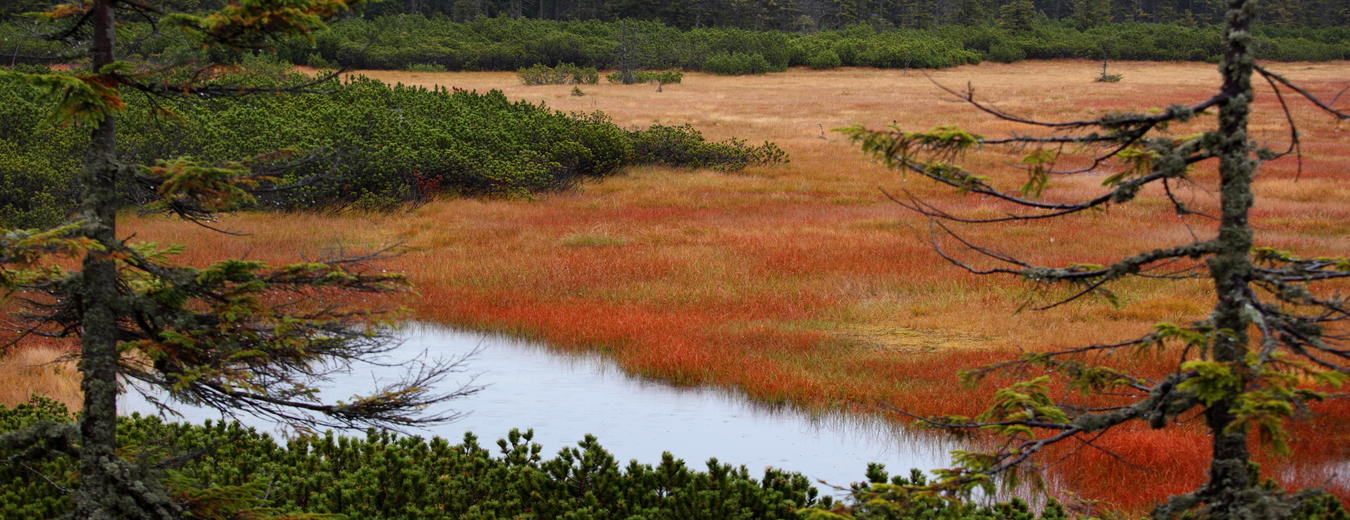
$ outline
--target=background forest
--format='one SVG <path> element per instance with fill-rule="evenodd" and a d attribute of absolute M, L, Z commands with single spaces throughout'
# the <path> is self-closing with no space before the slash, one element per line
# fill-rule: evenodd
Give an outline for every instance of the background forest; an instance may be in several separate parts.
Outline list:
<path fill-rule="evenodd" d="M 982 25 L 994 21 L 1062 21 L 1082 28 L 1111 23 L 1138 22 L 1186 25 L 1221 24 L 1226 3 L 1216 0 L 962 0 L 946 2 L 935 0 L 692 0 L 676 2 L 654 2 L 627 0 L 392 0 L 364 6 L 358 16 L 375 16 L 399 14 L 445 15 L 462 22 L 477 16 L 566 20 L 595 20 L 612 21 L 625 18 L 655 21 L 683 29 L 703 27 L 732 27 L 761 30 L 803 31 L 842 28 L 859 22 L 881 27 L 923 28 L 941 24 Z M 1335 0 L 1289 0 L 1259 4 L 1258 17 L 1267 28 L 1337 27 L 1350 23 L 1350 6 Z M 0 7 L 0 16 L 38 10 L 46 4 L 41 0 L 14 0 Z M 214 9 L 224 4 L 223 0 L 170 0 L 173 9 Z"/>
<path fill-rule="evenodd" d="M 843 66 L 890 68 L 944 68 L 989 60 L 1001 62 L 1061 58 L 1214 61 L 1221 55 L 1219 32 L 1221 1 L 1129 1 L 1092 0 L 1018 1 L 964 0 L 952 3 L 929 0 L 704 0 L 687 2 L 475 0 L 402 0 L 375 3 L 348 14 L 314 40 L 298 38 L 278 43 L 278 54 L 293 63 L 321 67 L 444 70 L 514 70 L 538 64 L 553 66 L 568 63 L 585 67 L 701 70 L 733 74 L 780 71 L 791 65 L 825 69 Z M 1350 58 L 1350 6 L 1325 0 L 1264 3 L 1255 51 L 1259 58 L 1280 61 L 1320 61 Z M 36 21 L 16 14 L 34 10 L 35 0 L 20 0 L 0 7 L 0 54 L 11 64 L 67 61 L 61 49 L 39 39 L 43 29 Z M 169 60 L 202 58 L 200 50 L 173 34 L 157 33 L 134 21 L 123 26 L 122 53 Z M 188 10 L 217 7 L 221 0 L 179 0 L 169 3 Z M 239 61 L 243 56 L 214 55 L 212 61 Z"/>

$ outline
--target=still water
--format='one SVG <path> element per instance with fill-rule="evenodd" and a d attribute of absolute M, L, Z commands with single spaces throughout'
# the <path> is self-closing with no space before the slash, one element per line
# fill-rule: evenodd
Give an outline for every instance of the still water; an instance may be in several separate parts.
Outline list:
<path fill-rule="evenodd" d="M 811 415 L 792 408 L 759 406 L 730 391 L 705 388 L 685 388 L 634 378 L 598 355 L 567 355 L 539 345 L 506 338 L 418 324 L 403 330 L 404 342 L 383 364 L 419 357 L 453 359 L 473 351 L 463 382 L 474 376 L 473 384 L 484 386 L 477 394 L 448 403 L 449 409 L 467 414 L 457 421 L 409 433 L 442 437 L 457 443 L 470 430 L 488 447 L 512 429 L 534 429 L 535 439 L 548 455 L 591 434 L 622 463 L 632 459 L 651 464 L 657 463 L 665 450 L 699 470 L 709 458 L 747 467 L 757 478 L 767 466 L 799 472 L 810 478 L 841 486 L 864 479 L 867 462 L 881 462 L 893 473 L 947 466 L 950 445 L 882 422 L 841 415 Z M 402 370 L 380 365 L 360 365 L 324 386 L 324 396 L 340 400 L 378 387 L 380 381 L 396 377 Z M 155 409 L 133 390 L 122 395 L 121 412 L 153 413 Z M 184 420 L 195 422 L 222 417 L 213 410 L 176 406 Z M 238 419 L 261 430 L 282 433 L 276 424 L 243 415 Z"/>

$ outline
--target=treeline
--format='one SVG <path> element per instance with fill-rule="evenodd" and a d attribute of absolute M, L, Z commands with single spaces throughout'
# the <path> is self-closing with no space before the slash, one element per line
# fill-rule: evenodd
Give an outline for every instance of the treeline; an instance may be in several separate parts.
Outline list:
<path fill-rule="evenodd" d="M 1226 4 L 1223 0 L 784 0 L 690 0 L 663 2 L 632 0 L 393 0 L 370 5 L 365 12 L 372 17 L 387 14 L 440 14 L 463 22 L 478 16 L 570 20 L 616 20 L 625 18 L 657 21 L 680 28 L 719 26 L 763 30 L 805 31 L 842 28 L 859 23 L 892 28 L 925 28 L 943 24 L 970 26 L 1015 22 L 1019 19 L 1066 21 L 1083 28 L 1104 24 L 1134 22 L 1194 25 L 1221 23 Z M 1350 6 L 1340 0 L 1287 0 L 1260 3 L 1258 19 L 1267 25 L 1286 27 L 1336 27 L 1350 24 Z"/>
<path fill-rule="evenodd" d="M 947 25 L 924 29 L 881 30 L 861 23 L 844 29 L 801 33 L 724 28 L 681 29 L 657 22 L 558 21 L 502 18 L 479 18 L 462 23 L 443 18 L 405 15 L 343 20 L 311 41 L 291 41 L 277 47 L 282 56 L 298 64 L 398 70 L 419 64 L 431 64 L 451 70 L 513 70 L 538 64 L 553 66 L 565 63 L 603 69 L 632 68 L 722 71 L 717 62 L 735 54 L 762 57 L 768 71 L 779 71 L 791 66 L 909 68 L 942 68 L 991 60 L 1007 62 L 1029 59 L 1075 58 L 1141 60 L 1216 60 L 1223 51 L 1217 27 L 1145 23 L 1121 23 L 1080 29 L 1065 23 L 1043 23 L 1022 31 L 991 24 L 971 27 Z M 1350 27 L 1292 31 L 1268 30 L 1257 36 L 1257 54 L 1264 59 L 1283 61 L 1318 61 L 1350 58 Z"/>
<path fill-rule="evenodd" d="M 881 8 L 884 2 L 857 2 L 847 17 L 832 13 L 804 26 L 737 22 L 740 18 L 718 10 L 721 0 L 667 4 L 656 2 L 598 2 L 586 8 L 581 1 L 546 5 L 543 18 L 530 8 L 518 18 L 494 0 L 471 0 L 483 6 L 470 17 L 449 11 L 449 3 L 421 0 L 416 15 L 394 13 L 411 10 L 404 2 L 377 2 L 310 38 L 277 42 L 274 50 L 291 63 L 316 66 L 382 69 L 515 70 L 539 64 L 551 66 L 565 64 L 602 69 L 677 69 L 732 73 L 778 72 L 790 66 L 832 67 L 941 68 L 989 60 L 1011 62 L 1026 59 L 1077 58 L 1123 60 L 1217 60 L 1222 51 L 1218 25 L 1211 23 L 1220 2 L 1195 0 L 1182 2 L 1133 0 L 1133 15 L 1121 15 L 1121 2 L 1094 0 L 994 3 L 983 0 L 933 3 L 935 16 L 915 17 L 913 7 L 924 2 L 902 2 L 895 10 Z M 1318 61 L 1350 59 L 1350 22 L 1326 23 L 1350 8 L 1337 1 L 1263 2 L 1268 9 L 1288 9 L 1291 4 L 1308 4 L 1292 22 L 1263 25 L 1255 30 L 1257 58 L 1279 61 Z M 38 23 L 10 16 L 0 24 L 0 64 L 64 62 L 63 45 L 38 38 L 49 31 Z M 202 58 L 200 49 L 179 35 L 133 22 L 122 25 L 121 53 L 174 64 Z M 692 24 L 684 14 L 695 6 L 709 9 L 712 17 Z M 207 5 L 218 0 L 173 0 L 189 7 Z M 240 61 L 244 55 L 212 55 L 212 60 Z M 738 0 L 730 5 L 747 9 L 761 0 Z M 794 5 L 791 0 L 762 0 L 776 6 Z M 980 15 L 958 16 L 961 5 Z M 1177 6 L 1190 15 L 1171 18 Z"/>
<path fill-rule="evenodd" d="M 999 23 L 1015 26 L 1027 21 L 1062 21 L 1084 28 L 1105 24 L 1134 22 L 1188 25 L 1220 24 L 1227 4 L 1222 0 L 773 0 L 687 0 L 663 2 L 636 0 L 391 0 L 365 5 L 356 16 L 375 17 L 394 14 L 440 15 L 464 22 L 479 16 L 557 20 L 591 20 L 614 21 L 622 19 L 649 20 L 684 29 L 703 27 L 733 27 L 758 30 L 807 31 L 837 29 L 860 23 L 886 28 L 926 28 L 943 24 L 973 26 Z M 1285 0 L 1259 3 L 1258 19 L 1264 26 L 1290 28 L 1350 26 L 1350 5 L 1342 0 Z M 52 0 L 8 0 L 0 5 L 0 19 L 51 7 Z M 226 0 L 162 0 L 172 10 L 219 8 Z"/>
<path fill-rule="evenodd" d="M 626 165 L 646 163 L 737 170 L 751 164 L 786 161 L 786 154 L 770 143 L 753 146 L 738 140 L 710 143 L 691 127 L 655 126 L 627 131 L 600 114 L 567 114 L 526 102 L 508 100 L 499 90 L 484 93 L 396 86 L 362 78 L 317 87 L 326 93 L 263 96 L 208 102 L 127 96 L 129 105 L 117 128 L 122 163 L 148 166 L 160 160 L 186 156 L 209 162 L 243 161 L 251 170 L 279 178 L 269 190 L 258 195 L 258 207 L 286 210 L 382 209 L 443 194 L 513 194 L 565 188 L 583 179 L 610 175 Z M 32 86 L 0 78 L 0 170 L 0 227 L 38 227 L 57 223 L 69 213 L 73 199 L 71 176 L 78 171 L 88 132 L 50 121 L 51 101 L 40 101 Z M 293 84 L 301 79 L 288 76 L 288 65 L 249 62 L 250 74 L 217 79 L 218 86 L 260 86 Z M 132 179 L 124 191 L 135 201 L 138 188 Z"/>

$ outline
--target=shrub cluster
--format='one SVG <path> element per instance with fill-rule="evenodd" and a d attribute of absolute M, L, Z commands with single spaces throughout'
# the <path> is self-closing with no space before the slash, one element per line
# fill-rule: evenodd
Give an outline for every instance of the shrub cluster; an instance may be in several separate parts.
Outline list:
<path fill-rule="evenodd" d="M 644 83 L 677 84 L 682 82 L 683 76 L 682 72 L 673 70 L 659 71 L 634 70 L 629 72 L 631 73 L 630 81 L 625 82 L 624 77 L 624 71 L 616 71 L 606 75 L 606 79 L 612 83 L 625 83 L 629 84 Z"/>
<path fill-rule="evenodd" d="M 751 54 L 736 52 L 729 53 L 723 52 L 710 56 L 704 64 L 704 68 L 708 71 L 716 74 L 729 75 L 738 75 L 761 74 L 772 72 L 781 72 L 787 67 L 777 68 L 770 64 L 763 55 L 756 53 Z"/>
<path fill-rule="evenodd" d="M 233 507 L 283 516 L 329 515 L 374 520 L 533 518 L 617 519 L 988 520 L 1064 520 L 1071 517 L 1053 499 L 1038 513 L 1020 500 L 986 506 L 913 490 L 929 482 L 920 470 L 891 477 L 881 464 L 868 464 L 865 481 L 853 484 L 845 501 L 821 496 L 803 475 L 766 468 L 761 478 L 753 478 L 747 469 L 708 460 L 705 470 L 692 469 L 667 452 L 659 464 L 620 463 L 591 436 L 547 459 L 530 432 L 512 431 L 492 449 L 482 446 L 471 432 L 457 446 L 441 438 L 408 437 L 370 430 L 362 437 L 306 435 L 282 442 L 234 422 L 166 423 L 156 418 L 136 416 L 118 418 L 119 451 L 126 459 L 135 460 L 172 489 L 219 514 Z M 0 449 L 0 458 L 16 463 L 0 465 L 0 518 L 56 518 L 71 511 L 72 501 L 60 488 L 75 488 L 78 462 L 67 455 L 40 449 Z M 37 398 L 14 408 L 0 407 L 0 436 L 43 422 L 66 423 L 74 417 L 58 402 Z M 1288 517 L 1292 520 L 1350 519 L 1339 500 L 1326 493 L 1305 499 Z"/>
<path fill-rule="evenodd" d="M 674 139 L 666 127 L 626 132 L 602 114 L 567 114 L 523 101 L 510 101 L 500 91 L 478 92 L 387 85 L 371 79 L 357 78 L 330 87 L 332 93 L 250 97 L 227 102 L 167 102 L 178 118 L 154 118 L 144 97 L 128 96 L 129 105 L 118 126 L 121 159 L 130 164 L 149 164 L 161 159 L 188 155 L 212 163 L 270 157 L 252 162 L 257 168 L 282 171 L 284 188 L 259 197 L 262 207 L 287 210 L 359 208 L 381 209 L 424 200 L 437 194 L 517 194 L 568 187 L 585 178 L 609 175 L 629 164 L 652 162 L 676 166 L 734 170 L 752 164 L 785 160 L 781 150 L 747 146 L 741 141 L 709 142 L 691 128 Z M 71 211 L 70 176 L 76 171 L 88 138 L 82 131 L 49 123 L 49 102 L 34 102 L 31 87 L 0 79 L 0 115 L 6 123 L 0 133 L 0 155 L 0 226 L 36 227 L 57 222 Z M 258 86 L 291 80 L 284 64 L 250 63 L 255 75 L 226 78 L 229 83 Z M 656 160 L 640 151 L 659 141 L 669 151 Z"/>
<path fill-rule="evenodd" d="M 681 126 L 654 125 L 646 130 L 629 132 L 634 151 L 634 162 L 641 164 L 657 164 L 671 166 L 706 167 L 724 171 L 738 170 L 750 165 L 772 164 L 788 162 L 788 156 L 781 148 L 767 141 L 757 146 L 748 145 L 742 140 L 733 138 L 723 143 L 709 143 L 701 133 L 690 125 L 686 124 Z"/>
<path fill-rule="evenodd" d="M 121 453 L 150 464 L 182 454 L 199 453 L 164 474 L 170 487 L 196 490 L 195 497 L 249 497 L 274 513 L 332 515 L 374 520 L 541 518 L 627 519 L 632 518 L 726 519 L 797 519 L 796 510 L 819 503 L 816 491 L 802 475 L 770 469 L 754 479 L 746 469 L 709 461 L 706 470 L 694 470 L 667 453 L 658 465 L 621 464 L 591 436 L 547 459 L 528 433 L 513 431 L 493 449 L 480 445 L 476 436 L 467 433 L 460 445 L 438 438 L 405 437 L 372 430 L 363 437 L 303 436 L 281 443 L 266 435 L 234 423 L 166 424 L 152 417 L 122 417 L 118 426 Z M 71 509 L 70 499 L 30 471 L 40 471 L 65 487 L 74 486 L 76 461 L 56 455 L 24 463 L 0 465 L 0 518 L 55 518 Z M 10 409 L 0 407 L 0 435 L 42 420 L 70 421 L 65 409 L 51 401 L 36 401 Z M 18 453 L 0 451 L 6 460 Z"/>
<path fill-rule="evenodd" d="M 536 64 L 530 67 L 518 69 L 517 73 L 523 84 L 528 85 L 554 85 L 577 84 L 597 84 L 599 75 L 597 70 L 593 67 L 579 67 L 569 63 L 565 63 L 552 67 L 541 64 Z"/>
<path fill-rule="evenodd" d="M 808 67 L 815 69 L 831 69 L 841 67 L 843 64 L 841 57 L 831 49 L 822 49 L 808 57 Z"/>
<path fill-rule="evenodd" d="M 76 195 L 72 174 L 79 170 L 87 136 L 73 128 L 54 123 L 47 115 L 51 111 L 47 103 L 35 100 L 40 93 L 33 86 L 0 80 L 0 129 L 0 227 L 27 228 L 45 228 L 59 223 L 65 218 Z M 36 67 L 24 67 L 25 72 L 44 70 Z"/>

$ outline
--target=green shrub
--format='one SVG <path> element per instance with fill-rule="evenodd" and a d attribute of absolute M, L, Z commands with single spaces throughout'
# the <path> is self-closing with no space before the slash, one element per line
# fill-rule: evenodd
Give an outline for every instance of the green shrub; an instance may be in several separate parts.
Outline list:
<path fill-rule="evenodd" d="M 1119 82 L 1123 80 L 1123 75 L 1119 74 L 1113 74 L 1109 73 L 1104 70 L 1094 81 L 1101 83 L 1115 83 Z"/>
<path fill-rule="evenodd" d="M 630 71 L 632 75 L 631 80 L 628 84 L 643 83 L 675 84 L 682 83 L 683 73 L 679 71 L 670 70 L 668 71 Z M 616 71 L 606 75 L 606 79 L 612 83 L 624 83 L 623 71 Z"/>
<path fill-rule="evenodd" d="M 989 49 L 987 56 L 989 60 L 1001 63 L 1012 63 L 1024 60 L 1026 59 L 1026 54 L 1020 46 L 1010 42 L 998 42 Z"/>
<path fill-rule="evenodd" d="M 284 210 L 380 209 L 425 200 L 439 194 L 518 194 L 567 188 L 584 179 L 612 174 L 635 161 L 635 145 L 647 143 L 644 132 L 628 133 L 601 114 L 566 114 L 524 101 L 511 101 L 498 91 L 483 93 L 388 85 L 362 77 L 324 88 L 332 93 L 250 97 L 247 103 L 170 103 L 178 118 L 153 120 L 145 97 L 127 96 L 129 105 L 118 125 L 121 160 L 129 164 L 147 164 L 162 159 L 188 155 L 209 162 L 240 161 L 286 149 L 290 155 L 253 163 L 255 167 L 282 170 L 282 188 L 259 196 L 260 207 Z M 78 168 L 87 133 L 48 122 L 51 100 L 35 102 L 32 88 L 0 80 L 0 162 L 0 226 L 37 227 L 58 222 L 72 211 L 71 176 Z M 775 157 L 769 148 L 708 143 L 695 133 L 686 140 L 687 147 L 701 152 L 662 158 L 662 164 L 734 170 Z M 271 86 L 301 78 L 286 78 L 287 69 L 266 63 L 259 65 L 267 74 L 222 78 L 226 85 Z M 678 82 L 680 72 L 654 72 L 652 77 Z M 129 201 L 145 196 L 128 185 Z M 580 78 L 594 82 L 593 71 Z"/>
<path fill-rule="evenodd" d="M 72 211 L 76 195 L 71 176 L 81 168 L 82 152 L 88 136 L 74 127 L 55 124 L 46 115 L 52 111 L 52 101 L 40 99 L 38 90 L 25 84 L 0 77 L 0 137 L 0 228 L 44 228 L 60 223 Z M 20 71 L 35 73 L 50 73 L 45 67 L 19 66 Z"/>
<path fill-rule="evenodd" d="M 320 69 L 335 69 L 338 67 L 334 63 L 326 59 L 319 53 L 315 52 L 307 55 L 303 63 L 304 65 Z"/>
<path fill-rule="evenodd" d="M 830 49 L 823 49 L 811 56 L 808 65 L 814 69 L 829 69 L 841 67 L 843 63 L 839 55 Z"/>
<path fill-rule="evenodd" d="M 803 475 L 768 469 L 757 479 L 746 469 L 709 460 L 704 471 L 692 469 L 667 452 L 656 466 L 631 462 L 623 466 L 591 436 L 547 459 L 529 432 L 512 431 L 492 447 L 480 445 L 477 437 L 467 433 L 459 445 L 440 438 L 407 437 L 371 430 L 363 437 L 341 437 L 331 433 L 297 437 L 284 443 L 234 422 L 208 422 L 204 425 L 171 424 L 152 418 L 133 416 L 118 418 L 119 453 L 143 463 L 154 464 L 184 454 L 197 454 L 173 463 L 166 482 L 174 490 L 211 489 L 216 496 L 251 502 L 284 516 L 339 515 L 352 519 L 387 520 L 526 518 L 583 518 L 600 520 L 640 518 L 719 519 L 735 518 L 797 519 L 797 509 L 834 502 L 821 498 Z M 39 457 L 26 456 L 23 464 L 0 464 L 0 518 L 56 518 L 70 511 L 71 502 L 58 487 L 74 488 L 77 461 L 63 455 L 38 453 Z M 71 415 L 52 401 L 37 401 L 14 408 L 0 407 L 0 435 L 43 421 L 71 421 Z M 19 452 L 0 450 L 0 458 L 11 461 Z M 34 478 L 34 470 L 52 480 Z"/>
<path fill-rule="evenodd" d="M 531 67 L 518 69 L 517 73 L 523 84 L 528 85 L 588 84 L 596 84 L 598 80 L 598 71 L 592 67 L 579 67 L 565 62 L 555 67 L 551 67 L 537 63 Z"/>
<path fill-rule="evenodd" d="M 282 517 L 334 516 L 367 520 L 414 520 L 522 518 L 721 520 L 725 519 L 862 520 L 1064 520 L 1075 517 L 1051 499 L 1039 512 L 1020 500 L 989 505 L 914 490 L 930 481 L 920 470 L 891 477 L 880 463 L 868 465 L 865 482 L 854 484 L 844 502 L 820 494 L 803 475 L 768 468 L 756 479 L 747 469 L 709 460 L 705 469 L 693 469 L 667 452 L 658 464 L 620 463 L 591 435 L 545 459 L 531 432 L 512 431 L 492 446 L 485 446 L 470 432 L 456 445 L 443 438 L 407 437 L 370 429 L 364 436 L 304 435 L 282 441 L 232 421 L 191 425 L 135 415 L 119 417 L 117 431 L 120 455 L 164 474 L 166 485 L 177 494 L 224 499 L 214 505 L 244 503 Z M 63 490 L 75 487 L 79 461 L 56 451 L 1 450 L 0 479 L 0 519 L 58 518 L 71 512 L 73 502 Z M 60 403 L 39 398 L 12 408 L 0 406 L 0 436 L 43 422 L 62 424 L 75 419 Z M 1332 495 L 1311 493 L 1290 512 L 1289 520 L 1324 520 L 1348 518 L 1342 503 Z"/>
<path fill-rule="evenodd" d="M 445 72 L 448 70 L 444 65 L 433 63 L 415 63 L 406 66 L 404 70 L 412 72 Z"/>
<path fill-rule="evenodd" d="M 744 141 L 733 138 L 721 143 L 707 142 L 699 131 L 687 124 L 680 126 L 652 125 L 649 129 L 629 132 L 634 152 L 634 162 L 640 164 L 656 164 L 687 167 L 708 167 L 724 171 L 738 170 L 750 165 L 785 163 L 789 161 L 787 154 L 773 143 L 766 142 L 758 146 L 749 146 Z"/>
<path fill-rule="evenodd" d="M 724 52 L 710 56 L 703 64 L 704 70 L 717 74 L 726 75 L 739 75 L 764 74 L 775 70 L 761 53 L 749 54 L 737 52 L 729 53 Z"/>

